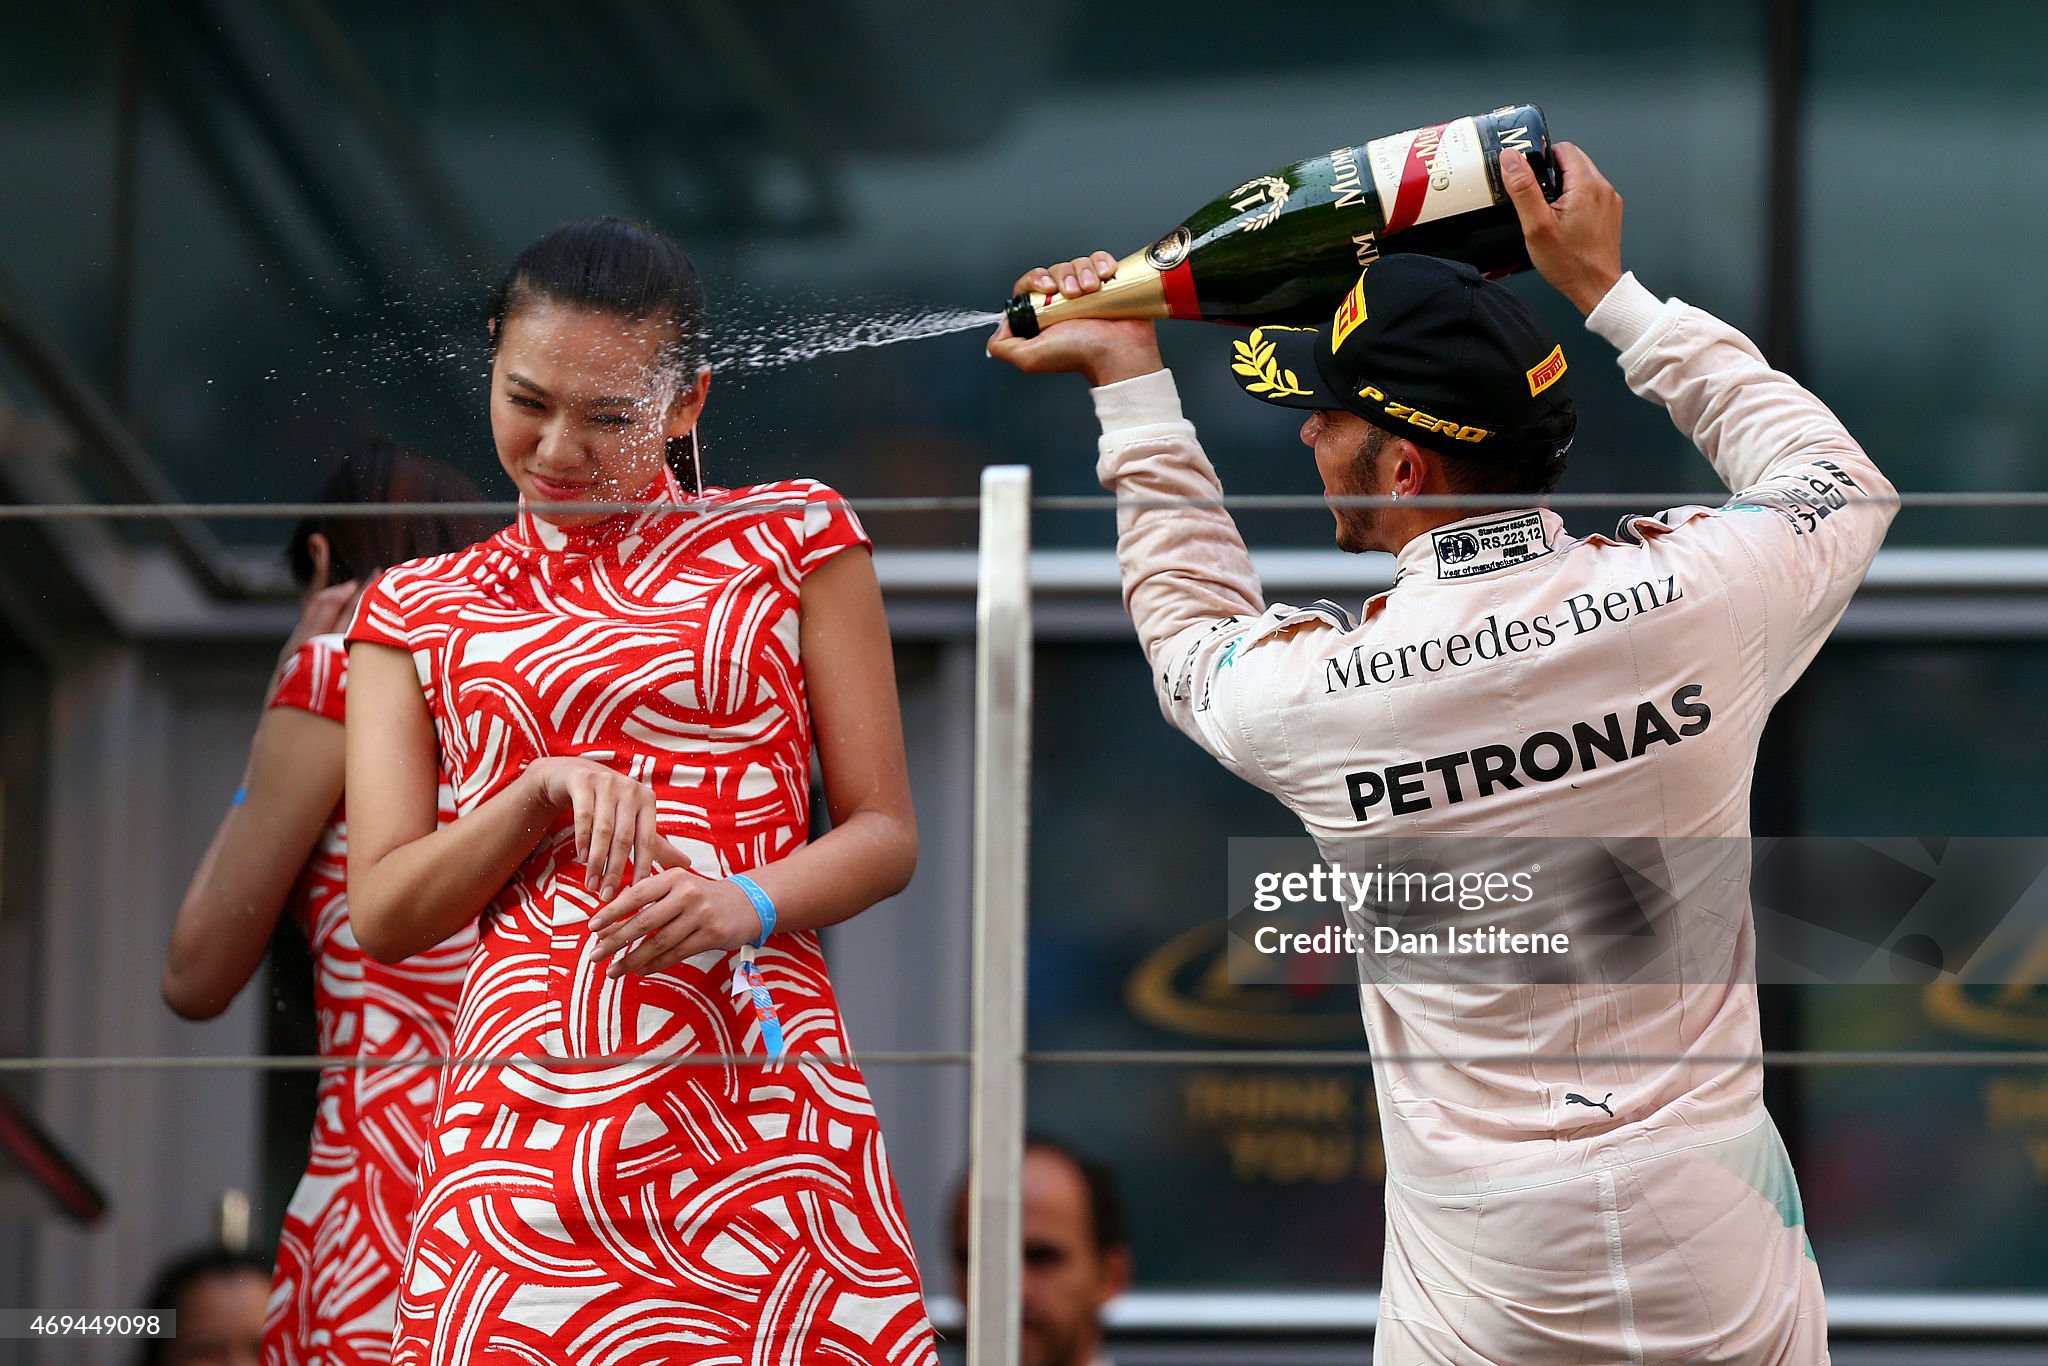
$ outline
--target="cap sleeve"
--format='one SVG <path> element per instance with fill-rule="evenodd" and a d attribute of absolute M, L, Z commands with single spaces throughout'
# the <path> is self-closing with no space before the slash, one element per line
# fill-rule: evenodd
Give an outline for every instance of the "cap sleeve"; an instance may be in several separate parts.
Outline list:
<path fill-rule="evenodd" d="M 312 637 L 302 644 L 286 663 L 267 706 L 274 708 L 291 708 L 305 711 L 339 723 L 345 721 L 346 656 L 341 634 L 335 633 Z"/>
<path fill-rule="evenodd" d="M 375 578 L 359 600 L 346 635 L 347 643 L 363 642 L 411 651 L 410 633 L 403 608 L 393 590 L 393 574 L 387 570 Z"/>
<path fill-rule="evenodd" d="M 818 567 L 844 550 L 854 547 L 872 548 L 872 542 L 842 494 L 823 484 L 811 483 L 806 493 L 804 513 L 803 541 L 799 567 L 799 576 L 807 576 Z"/>

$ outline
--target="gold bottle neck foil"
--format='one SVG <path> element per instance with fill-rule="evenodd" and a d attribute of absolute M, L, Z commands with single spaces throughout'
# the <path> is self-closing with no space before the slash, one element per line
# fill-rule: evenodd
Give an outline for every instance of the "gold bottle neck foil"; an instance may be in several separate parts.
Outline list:
<path fill-rule="evenodd" d="M 1071 299 L 1057 293 L 1032 292 L 1015 296 L 1005 311 L 1013 333 L 1021 337 L 1035 336 L 1044 326 L 1075 319 L 1129 319 L 1162 318 L 1171 316 L 1161 272 L 1147 261 L 1145 250 L 1120 259 L 1113 275 L 1096 292 Z"/>

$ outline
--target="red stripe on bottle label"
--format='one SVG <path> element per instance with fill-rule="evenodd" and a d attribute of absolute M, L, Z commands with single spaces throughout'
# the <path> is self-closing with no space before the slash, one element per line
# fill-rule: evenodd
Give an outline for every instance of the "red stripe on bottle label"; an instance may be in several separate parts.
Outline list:
<path fill-rule="evenodd" d="M 1429 193 L 1431 174 L 1429 159 L 1440 145 L 1445 130 L 1449 124 L 1417 130 L 1409 145 L 1395 202 L 1388 214 L 1382 235 L 1396 233 L 1416 223 Z"/>
<path fill-rule="evenodd" d="M 1189 263 L 1184 261 L 1162 274 L 1161 279 L 1170 317 L 1193 320 L 1201 318 L 1201 314 Z"/>

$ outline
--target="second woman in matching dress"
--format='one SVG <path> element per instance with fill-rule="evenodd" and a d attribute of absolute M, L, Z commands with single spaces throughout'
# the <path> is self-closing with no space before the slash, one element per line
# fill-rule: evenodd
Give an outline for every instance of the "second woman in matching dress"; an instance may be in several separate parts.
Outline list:
<path fill-rule="evenodd" d="M 472 515 L 401 515 L 308 518 L 294 533 L 288 554 L 305 595 L 300 623 L 280 662 L 252 748 L 244 785 L 191 880 L 176 920 L 162 983 L 166 1002 L 187 1018 L 209 1018 L 223 1011 L 260 967 L 282 913 L 303 933 L 313 963 L 317 1041 L 322 1056 L 372 1064 L 330 1063 L 320 1074 L 307 1166 L 284 1216 L 263 1339 L 264 1366 L 379 1366 L 389 1360 L 401 1264 L 408 1244 L 420 1162 L 441 1068 L 397 1063 L 446 1056 L 453 1039 L 455 1006 L 476 937 L 471 925 L 399 964 L 377 963 L 362 952 L 350 930 L 346 878 L 348 819 L 342 788 L 348 661 L 339 628 L 363 583 L 391 563 L 463 546 L 494 531 L 495 523 Z M 475 502 L 481 493 L 457 471 L 381 439 L 349 447 L 328 479 L 320 500 L 335 504 Z M 453 818 L 452 793 L 438 783 L 437 819 Z"/>

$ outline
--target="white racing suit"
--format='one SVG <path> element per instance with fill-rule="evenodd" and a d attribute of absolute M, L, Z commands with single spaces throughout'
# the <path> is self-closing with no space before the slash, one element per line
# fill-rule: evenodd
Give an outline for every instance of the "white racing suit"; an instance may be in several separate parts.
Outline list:
<path fill-rule="evenodd" d="M 1119 553 L 1125 596 L 1167 717 L 1237 774 L 1284 800 L 1325 849 L 1362 831 L 1405 836 L 1746 837 L 1753 763 L 1767 712 L 1810 662 L 1870 565 L 1894 511 L 1891 487 L 1823 403 L 1767 364 L 1746 336 L 1695 307 L 1660 301 L 1627 275 L 1587 322 L 1616 346 L 1630 388 L 1666 408 L 1737 495 L 1731 503 L 1624 519 L 1615 536 L 1572 537 L 1548 509 L 1486 513 L 1414 538 L 1398 553 L 1396 587 L 1366 602 L 1357 621 L 1335 606 L 1267 606 L 1236 526 L 1221 509 L 1134 507 L 1133 500 L 1219 497 L 1221 489 L 1165 371 L 1096 389 L 1102 482 L 1119 495 Z M 1741 973 L 1660 985 L 1370 984 L 1360 989 L 1387 1159 L 1387 1237 L 1376 1363 L 1818 1363 L 1828 1359 L 1821 1287 L 1785 1150 L 1761 1101 L 1760 1035 L 1754 982 Z M 1532 736 L 1609 736 L 1619 717 L 1620 742 L 1529 748 Z M 1737 957 L 1751 949 L 1746 883 L 1738 885 Z"/>

